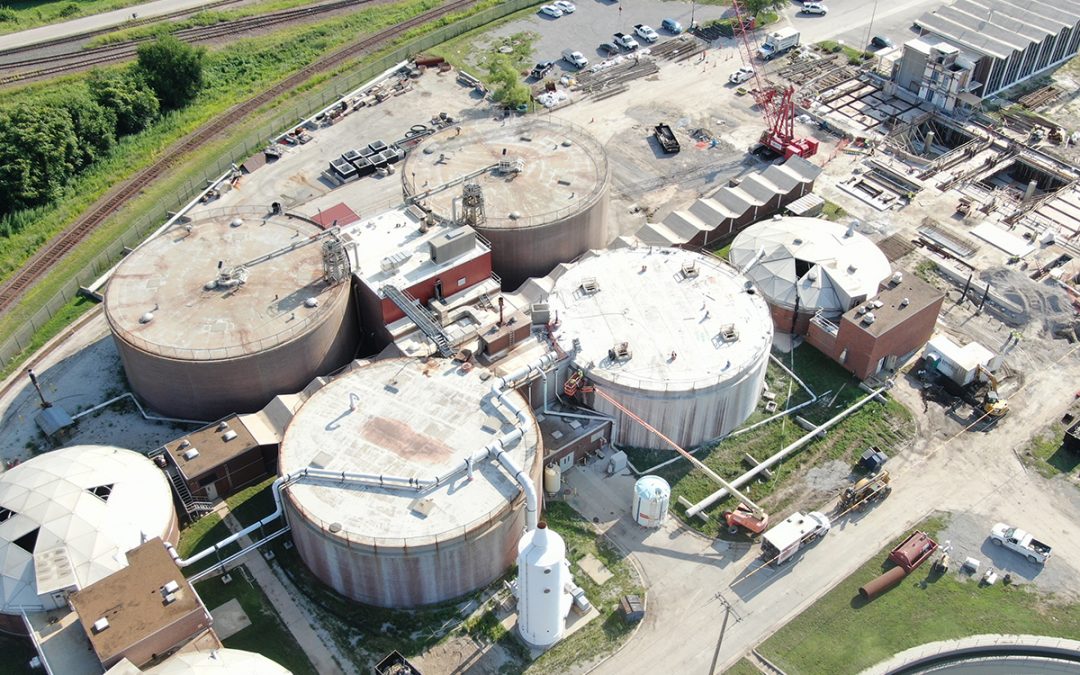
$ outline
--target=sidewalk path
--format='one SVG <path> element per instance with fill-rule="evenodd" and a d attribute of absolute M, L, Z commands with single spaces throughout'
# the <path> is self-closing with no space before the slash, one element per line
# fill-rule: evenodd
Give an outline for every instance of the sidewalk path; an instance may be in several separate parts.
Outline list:
<path fill-rule="evenodd" d="M 325 642 L 312 628 L 310 619 L 304 611 L 295 601 L 290 592 L 292 587 L 278 577 L 271 569 L 259 551 L 247 555 L 242 562 L 253 575 L 287 627 L 320 675 L 346 675 L 339 663 L 349 664 L 350 662 L 337 653 L 336 646 Z M 243 527 L 229 511 L 226 503 L 222 502 L 215 510 L 221 517 L 231 531 L 236 532 Z M 243 548 L 252 543 L 246 535 L 239 540 Z"/>
<path fill-rule="evenodd" d="M 117 10 L 95 14 L 65 22 L 48 25 L 8 34 L 0 35 L 0 49 L 6 49 L 34 44 L 57 38 L 80 34 L 102 28 L 120 25 L 132 18 L 133 13 L 141 18 L 157 16 L 180 10 L 195 8 L 208 4 L 214 0 L 154 0 L 154 1 Z"/>

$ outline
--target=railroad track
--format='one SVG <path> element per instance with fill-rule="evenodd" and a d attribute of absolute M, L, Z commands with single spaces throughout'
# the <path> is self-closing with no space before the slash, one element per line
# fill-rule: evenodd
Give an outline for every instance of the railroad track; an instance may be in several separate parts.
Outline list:
<path fill-rule="evenodd" d="M 89 69 L 90 67 L 134 58 L 139 45 L 153 38 L 146 37 L 100 47 L 10 62 L 0 65 L 0 72 L 44 66 L 33 70 L 27 70 L 0 77 L 0 85 L 10 84 L 18 81 Z M 189 43 L 197 43 L 269 26 L 286 23 L 350 7 L 368 3 L 375 0 L 339 0 L 330 3 L 274 12 L 262 15 L 242 18 L 214 25 L 181 29 L 171 34 L 176 38 Z"/>
<path fill-rule="evenodd" d="M 368 52 L 411 28 L 445 16 L 474 4 L 478 0 L 452 0 L 445 4 L 361 39 L 317 61 L 258 95 L 238 104 L 177 143 L 162 154 L 163 158 L 141 171 L 107 195 L 75 222 L 40 250 L 12 277 L 0 287 L 0 314 L 6 312 L 34 283 L 99 225 L 115 212 L 129 199 L 136 195 L 166 171 L 180 163 L 183 156 L 204 145 L 230 127 L 237 125 L 249 114 L 268 102 L 298 86 L 316 74 L 336 67 L 344 62 Z"/>
<path fill-rule="evenodd" d="M 120 24 L 88 31 L 74 35 L 70 35 L 16 47 L 0 49 L 0 56 L 35 51 L 47 47 L 81 41 L 87 38 L 108 33 L 190 15 L 204 11 L 241 2 L 244 0 L 218 0 L 202 6 L 144 18 L 131 20 Z"/>

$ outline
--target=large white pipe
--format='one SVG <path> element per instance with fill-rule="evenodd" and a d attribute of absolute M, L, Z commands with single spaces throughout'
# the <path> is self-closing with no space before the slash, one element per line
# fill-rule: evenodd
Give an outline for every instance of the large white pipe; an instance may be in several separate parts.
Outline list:
<path fill-rule="evenodd" d="M 884 391 L 891 387 L 891 382 L 873 391 L 865 397 L 824 423 L 818 426 L 796 441 L 754 467 L 730 483 L 733 487 L 738 488 L 747 483 L 760 473 L 768 469 L 808 443 L 817 436 L 880 395 Z M 725 488 L 721 488 L 687 509 L 687 517 L 693 517 L 727 495 L 729 491 Z"/>

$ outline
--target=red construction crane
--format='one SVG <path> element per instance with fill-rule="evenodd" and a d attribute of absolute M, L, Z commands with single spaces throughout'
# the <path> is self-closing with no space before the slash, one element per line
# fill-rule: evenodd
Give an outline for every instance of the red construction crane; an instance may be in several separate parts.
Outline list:
<path fill-rule="evenodd" d="M 760 72 L 755 62 L 756 49 L 751 45 L 754 19 L 745 19 L 739 0 L 731 0 L 736 16 L 734 30 L 741 39 L 742 45 L 746 53 L 746 63 L 753 70 L 755 87 L 752 92 L 755 102 L 761 108 L 766 127 L 759 140 L 760 144 L 786 159 L 796 155 L 806 158 L 813 156 L 818 151 L 818 142 L 810 138 L 797 138 L 794 134 L 794 87 L 790 85 L 782 90 L 768 81 L 767 74 Z"/>

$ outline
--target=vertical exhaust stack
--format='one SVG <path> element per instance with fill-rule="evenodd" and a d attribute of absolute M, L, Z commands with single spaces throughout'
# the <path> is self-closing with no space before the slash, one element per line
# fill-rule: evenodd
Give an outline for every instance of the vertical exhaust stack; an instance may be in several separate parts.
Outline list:
<path fill-rule="evenodd" d="M 565 544 L 561 536 L 547 528 L 546 522 L 540 522 L 536 528 L 526 533 L 519 542 L 517 562 L 518 566 L 518 627 L 521 637 L 529 644 L 536 647 L 547 647 L 556 643 L 564 636 L 565 620 L 570 610 L 572 597 L 565 589 L 573 583 L 565 556 Z"/>

